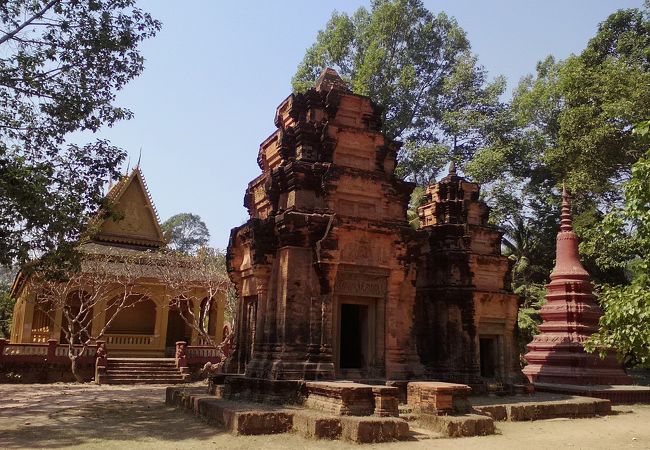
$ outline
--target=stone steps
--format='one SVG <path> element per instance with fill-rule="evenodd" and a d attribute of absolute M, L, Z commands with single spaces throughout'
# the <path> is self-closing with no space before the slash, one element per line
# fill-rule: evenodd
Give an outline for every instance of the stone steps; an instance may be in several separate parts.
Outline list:
<path fill-rule="evenodd" d="M 362 416 L 345 416 L 321 413 L 297 406 L 275 406 L 266 404 L 224 400 L 206 394 L 203 388 L 189 388 L 167 387 L 165 404 L 182 408 L 201 418 L 209 424 L 226 430 L 237 435 L 257 435 L 293 432 L 306 438 L 332 440 L 344 440 L 359 443 L 374 443 L 410 439 L 409 426 L 404 420 L 394 417 Z"/>
<path fill-rule="evenodd" d="M 132 375 L 136 376 L 147 375 L 178 375 L 178 371 L 175 367 L 173 370 L 162 369 L 142 370 L 116 369 L 109 370 L 111 375 L 122 376 L 127 376 Z"/>
<path fill-rule="evenodd" d="M 131 377 L 126 377 L 118 378 L 108 376 L 110 377 L 101 377 L 101 384 L 117 385 L 154 384 L 162 384 L 166 385 L 173 384 L 179 384 L 184 382 L 183 377 L 176 378 L 144 379 L 135 379 Z"/>
<path fill-rule="evenodd" d="M 176 366 L 174 359 L 166 358 L 108 358 L 106 372 L 99 375 L 98 384 L 175 384 L 182 383 L 186 380 Z"/>

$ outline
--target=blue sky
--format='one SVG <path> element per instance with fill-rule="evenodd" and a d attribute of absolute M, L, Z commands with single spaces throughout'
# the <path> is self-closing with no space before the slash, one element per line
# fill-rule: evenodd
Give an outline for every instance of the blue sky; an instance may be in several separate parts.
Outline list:
<path fill-rule="evenodd" d="M 333 10 L 352 12 L 360 6 L 368 6 L 370 2 L 351 0 L 202 1 L 139 0 L 139 5 L 164 23 L 159 35 L 141 45 L 141 50 L 147 61 L 145 72 L 118 94 L 118 104 L 133 110 L 135 118 L 99 132 L 99 136 L 129 151 L 132 166 L 142 148 L 142 168 L 162 221 L 179 212 L 192 212 L 201 216 L 211 232 L 213 247 L 225 248 L 231 228 L 244 222 L 248 216 L 242 205 L 246 184 L 260 173 L 256 160 L 260 142 L 274 131 L 273 118 L 276 106 L 290 93 L 290 80 L 307 47 L 314 42 L 317 31 L 325 25 Z M 550 53 L 560 59 L 582 50 L 600 22 L 617 9 L 642 6 L 643 0 L 457 0 L 425 1 L 425 5 L 435 13 L 442 11 L 455 18 L 468 35 L 473 51 L 492 76 L 505 75 L 511 90 L 524 75 L 534 71 L 536 62 Z"/>

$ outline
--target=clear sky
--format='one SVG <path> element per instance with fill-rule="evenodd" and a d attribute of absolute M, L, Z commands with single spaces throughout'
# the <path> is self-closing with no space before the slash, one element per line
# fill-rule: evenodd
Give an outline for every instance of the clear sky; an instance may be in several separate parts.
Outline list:
<path fill-rule="evenodd" d="M 360 6 L 369 6 L 370 1 L 348 0 L 202 1 L 140 0 L 139 5 L 163 22 L 163 30 L 141 47 L 146 63 L 145 72 L 118 94 L 118 104 L 129 108 L 136 114 L 134 119 L 100 131 L 98 135 L 127 150 L 133 166 L 142 148 L 142 168 L 162 221 L 179 212 L 195 212 L 205 221 L 212 235 L 211 245 L 225 249 L 231 228 L 244 222 L 248 216 L 242 204 L 246 184 L 260 173 L 256 160 L 259 145 L 274 129 L 273 120 L 275 108 L 290 92 L 290 80 L 307 47 L 314 42 L 317 31 L 325 25 L 333 10 L 352 12 Z M 510 89 L 525 75 L 534 71 L 536 62 L 550 54 L 560 59 L 582 50 L 600 22 L 617 9 L 642 6 L 644 0 L 425 0 L 426 6 L 435 13 L 442 11 L 455 18 L 468 35 L 473 51 L 492 76 L 505 75 Z"/>

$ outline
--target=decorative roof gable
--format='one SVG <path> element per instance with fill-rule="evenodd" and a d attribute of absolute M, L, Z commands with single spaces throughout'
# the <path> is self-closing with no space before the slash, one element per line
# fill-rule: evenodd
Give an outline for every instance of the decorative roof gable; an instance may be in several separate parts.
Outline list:
<path fill-rule="evenodd" d="M 106 219 L 98 226 L 99 231 L 93 236 L 92 240 L 98 242 L 111 243 L 150 248 L 159 248 L 165 246 L 166 242 L 160 225 L 159 218 L 147 187 L 146 182 L 139 167 L 134 168 L 130 175 L 126 176 L 110 189 L 107 198 L 113 205 L 114 210 L 122 217 L 118 220 L 111 218 Z"/>

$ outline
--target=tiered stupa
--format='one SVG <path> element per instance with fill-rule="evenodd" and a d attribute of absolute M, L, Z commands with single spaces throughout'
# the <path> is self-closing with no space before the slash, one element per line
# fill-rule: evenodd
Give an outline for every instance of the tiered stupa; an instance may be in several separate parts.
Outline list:
<path fill-rule="evenodd" d="M 531 382 L 540 383 L 578 385 L 601 385 L 630 384 L 631 381 L 617 361 L 614 353 L 609 354 L 604 360 L 596 354 L 586 353 L 583 344 L 598 328 L 598 322 L 603 312 L 594 299 L 589 275 L 580 262 L 577 236 L 573 230 L 568 195 L 564 188 L 560 230 L 557 236 L 556 265 L 550 276 L 551 282 L 547 286 L 546 304 L 542 307 L 540 312 L 543 322 L 540 326 L 540 332 L 528 346 L 529 352 L 524 356 L 529 364 L 522 370 Z"/>

